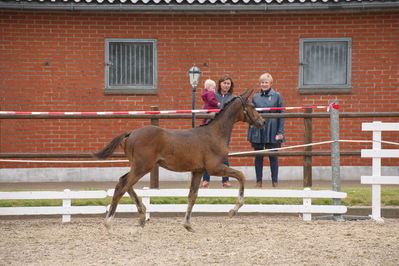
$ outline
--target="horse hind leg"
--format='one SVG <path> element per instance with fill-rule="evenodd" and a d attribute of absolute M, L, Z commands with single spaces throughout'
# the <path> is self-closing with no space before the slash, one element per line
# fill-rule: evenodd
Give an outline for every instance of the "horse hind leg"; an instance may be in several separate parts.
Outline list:
<path fill-rule="evenodd" d="M 106 215 L 104 222 L 105 227 L 107 228 L 108 232 L 112 232 L 112 228 L 111 223 L 113 218 L 114 218 L 118 203 L 121 198 L 124 194 L 126 192 L 122 192 L 123 188 L 126 186 L 128 177 L 129 176 L 129 172 L 119 178 L 119 182 L 117 183 L 110 207 Z"/>
<path fill-rule="evenodd" d="M 192 209 L 195 203 L 196 199 L 198 195 L 198 191 L 200 184 L 201 178 L 203 173 L 199 172 L 192 172 L 192 174 L 190 190 L 188 197 L 188 205 L 187 210 L 185 216 L 184 224 L 184 228 L 190 232 L 194 232 L 194 229 L 192 228 L 190 220 L 191 216 Z"/>
<path fill-rule="evenodd" d="M 146 219 L 146 208 L 145 206 L 137 195 L 133 189 L 133 187 L 130 187 L 127 192 L 128 192 L 130 196 L 135 203 L 138 211 L 139 217 L 139 225 L 142 227 L 146 226 L 145 225 Z"/>
<path fill-rule="evenodd" d="M 143 164 L 138 167 L 131 167 L 130 172 L 124 175 L 120 178 L 119 182 L 116 186 L 111 205 L 108 213 L 105 219 L 105 225 L 109 232 L 111 229 L 111 222 L 115 214 L 116 209 L 119 201 L 123 195 L 127 192 L 131 195 L 136 202 L 140 207 L 138 208 L 141 221 L 144 220 L 141 224 L 144 225 L 145 221 L 145 213 L 146 210 L 144 206 L 138 198 L 132 188 L 134 184 L 136 184 L 138 180 L 142 177 L 152 169 L 153 165 L 148 164 L 144 165 Z M 144 219 L 141 218 L 144 214 Z"/>

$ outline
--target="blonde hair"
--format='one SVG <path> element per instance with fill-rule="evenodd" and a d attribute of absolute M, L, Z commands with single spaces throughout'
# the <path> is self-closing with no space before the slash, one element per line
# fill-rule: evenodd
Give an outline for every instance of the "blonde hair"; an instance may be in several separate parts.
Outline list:
<path fill-rule="evenodd" d="M 271 82 L 269 83 L 273 83 L 273 79 L 271 75 L 269 73 L 265 73 L 263 74 L 259 77 L 259 81 L 261 82 L 265 80 L 267 80 Z"/>
<path fill-rule="evenodd" d="M 213 87 L 215 90 L 216 86 L 216 82 L 215 81 L 211 79 L 206 79 L 208 80 L 205 80 L 204 84 L 204 88 L 207 89 L 209 89 Z"/>

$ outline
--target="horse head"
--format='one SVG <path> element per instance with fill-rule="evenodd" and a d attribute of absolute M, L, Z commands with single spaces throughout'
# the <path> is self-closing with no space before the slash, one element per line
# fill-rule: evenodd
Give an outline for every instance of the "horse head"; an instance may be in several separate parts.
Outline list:
<path fill-rule="evenodd" d="M 255 106 L 250 102 L 249 103 L 249 98 L 252 94 L 254 90 L 255 89 L 247 89 L 244 93 L 237 97 L 241 100 L 243 111 L 243 117 L 238 120 L 245 122 L 258 128 L 262 128 L 264 126 L 265 122 L 265 121 L 261 116 L 256 110 Z"/>

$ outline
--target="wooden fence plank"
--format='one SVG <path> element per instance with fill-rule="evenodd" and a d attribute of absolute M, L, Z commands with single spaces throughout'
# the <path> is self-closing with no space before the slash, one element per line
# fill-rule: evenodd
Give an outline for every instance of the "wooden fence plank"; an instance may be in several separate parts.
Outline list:
<path fill-rule="evenodd" d="M 63 206 L 17 207 L 0 207 L 0 215 L 62 215 L 62 222 L 68 222 L 71 220 L 71 215 L 80 214 L 101 214 L 106 212 L 107 207 L 103 206 L 71 206 L 71 200 L 78 198 L 103 198 L 113 195 L 114 190 L 110 189 L 106 191 L 36 191 L 0 192 L 0 200 L 33 199 L 63 199 Z M 257 213 L 263 213 L 267 212 L 276 213 L 304 213 L 304 220 L 311 220 L 311 213 L 345 213 L 347 210 L 346 206 L 334 205 L 311 205 L 311 198 L 345 198 L 347 193 L 324 190 L 312 190 L 308 187 L 303 190 L 267 189 L 250 189 L 246 190 L 246 197 L 273 197 L 296 198 L 303 198 L 303 205 L 278 205 L 246 204 L 238 212 Z M 189 189 L 139 189 L 135 192 L 141 197 L 147 208 L 147 219 L 151 212 L 186 212 L 187 204 L 150 204 L 150 197 L 187 197 Z M 238 189 L 199 189 L 199 197 L 237 197 L 238 193 Z M 235 206 L 231 204 L 195 204 L 192 212 L 227 212 Z M 137 212 L 136 206 L 132 204 L 119 204 L 116 212 Z"/>
<path fill-rule="evenodd" d="M 399 131 L 399 123 L 387 123 L 377 122 L 378 121 L 371 123 L 362 123 L 362 131 Z"/>
<path fill-rule="evenodd" d="M 361 183 L 364 184 L 399 184 L 399 176 L 361 176 Z"/>
<path fill-rule="evenodd" d="M 366 149 L 362 149 L 361 152 L 361 157 L 366 158 L 399 158 L 399 149 L 388 149 L 380 150 Z"/>

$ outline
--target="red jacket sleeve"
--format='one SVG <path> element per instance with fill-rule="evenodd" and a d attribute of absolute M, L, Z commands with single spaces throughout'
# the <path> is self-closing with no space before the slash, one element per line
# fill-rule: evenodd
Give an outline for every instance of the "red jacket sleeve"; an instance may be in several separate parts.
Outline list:
<path fill-rule="evenodd" d="M 215 93 L 211 92 L 207 94 L 207 99 L 209 104 L 212 106 L 216 108 L 218 108 L 218 101 L 217 101 Z"/>

